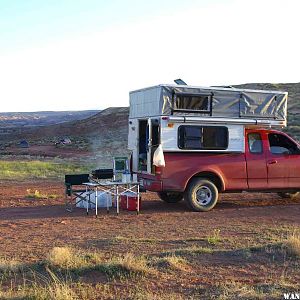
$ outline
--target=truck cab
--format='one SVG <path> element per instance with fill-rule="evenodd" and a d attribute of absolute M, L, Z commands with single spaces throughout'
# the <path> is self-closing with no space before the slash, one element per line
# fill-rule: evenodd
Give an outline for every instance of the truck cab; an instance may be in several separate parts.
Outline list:
<path fill-rule="evenodd" d="M 288 190 L 295 192 L 300 190 L 300 145 L 290 137 L 284 133 L 276 130 L 260 129 L 246 129 L 246 159 L 247 167 L 248 189 L 256 189 L 260 190 L 271 189 L 277 189 L 281 191 Z"/>

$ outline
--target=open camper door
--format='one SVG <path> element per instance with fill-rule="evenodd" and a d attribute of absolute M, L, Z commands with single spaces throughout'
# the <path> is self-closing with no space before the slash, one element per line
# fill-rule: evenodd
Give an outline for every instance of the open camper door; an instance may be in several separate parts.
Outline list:
<path fill-rule="evenodd" d="M 130 146 L 133 153 L 133 170 L 137 172 L 152 174 L 154 174 L 155 170 L 153 164 L 153 155 L 155 151 L 159 145 L 160 141 L 160 123 L 158 118 L 149 118 L 145 119 L 138 119 L 138 134 L 136 140 L 138 145 L 134 145 L 133 142 L 130 142 Z M 135 139 L 130 135 L 129 135 L 131 140 Z"/>
<path fill-rule="evenodd" d="M 152 123 L 151 118 L 146 118 L 148 119 L 139 119 L 138 122 L 138 129 L 139 127 L 138 134 L 138 151 L 137 156 L 138 166 L 137 171 L 143 173 L 147 173 L 151 174 L 152 164 L 152 159 L 151 155 L 152 149 Z"/>

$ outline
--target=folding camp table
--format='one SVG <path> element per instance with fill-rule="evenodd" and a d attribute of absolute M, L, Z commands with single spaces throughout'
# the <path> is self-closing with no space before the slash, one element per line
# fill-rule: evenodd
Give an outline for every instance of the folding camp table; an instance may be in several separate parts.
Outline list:
<path fill-rule="evenodd" d="M 137 194 L 137 214 L 139 214 L 140 207 L 140 187 L 138 181 L 134 181 L 125 183 L 126 182 L 112 181 L 99 182 L 93 181 L 95 182 L 87 182 L 82 184 L 86 187 L 86 191 L 89 198 L 93 190 L 95 193 L 95 204 L 94 202 L 95 208 L 95 213 L 97 218 L 98 212 L 98 206 L 97 208 L 98 201 L 97 197 L 99 192 L 105 192 L 111 195 L 115 202 L 117 215 L 119 215 L 119 199 L 122 194 L 128 192 L 132 192 Z M 93 203 L 89 199 L 88 199 L 87 211 L 87 215 L 89 212 L 89 203 Z M 108 197 L 107 199 L 107 212 L 109 212 Z"/>

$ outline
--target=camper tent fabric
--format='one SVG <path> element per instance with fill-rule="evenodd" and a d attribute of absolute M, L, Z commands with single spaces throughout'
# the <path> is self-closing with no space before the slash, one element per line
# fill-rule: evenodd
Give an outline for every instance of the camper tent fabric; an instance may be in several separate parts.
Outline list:
<path fill-rule="evenodd" d="M 130 118 L 135 118 L 156 116 L 165 115 L 191 115 L 236 118 L 263 118 L 281 120 L 285 121 L 287 114 L 287 99 L 288 93 L 277 91 L 271 91 L 251 90 L 230 88 L 198 87 L 168 85 L 161 85 L 136 91 L 130 92 Z M 179 104 L 178 97 L 187 94 L 186 101 L 190 101 L 190 104 Z M 205 105 L 195 105 L 195 99 L 198 97 Z M 205 108 L 207 102 L 206 112 L 198 108 Z M 188 109 L 190 106 L 191 110 L 182 110 L 182 108 Z M 193 112 L 193 107 L 199 110 Z M 199 97 L 201 95 L 207 99 Z"/>

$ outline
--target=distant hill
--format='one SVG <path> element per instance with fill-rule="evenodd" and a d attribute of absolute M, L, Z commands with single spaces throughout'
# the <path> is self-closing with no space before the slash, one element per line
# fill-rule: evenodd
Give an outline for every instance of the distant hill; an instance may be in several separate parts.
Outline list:
<path fill-rule="evenodd" d="M 18 127 L 42 126 L 77 120 L 81 120 L 89 117 L 99 112 L 99 110 L 87 110 L 85 111 L 52 111 L 30 112 L 8 112 L 0 113 L 0 128 L 9 127 L 7 128 Z"/>
<path fill-rule="evenodd" d="M 111 161 L 111 156 L 127 155 L 127 144 L 129 107 L 119 107 L 117 108 L 109 108 L 85 119 L 44 126 L 28 127 L 0 128 L 0 147 L 2 147 L 0 154 L 17 154 L 48 155 L 51 151 L 51 156 L 55 156 L 55 152 L 59 156 L 66 157 L 71 156 L 76 157 L 76 155 L 80 156 L 84 154 L 85 159 L 96 162 L 98 166 L 107 166 Z M 29 142 L 30 147 L 27 149 L 18 149 L 17 144 L 24 139 Z M 68 145 L 54 145 L 63 137 L 67 137 L 73 142 Z M 68 155 L 70 149 L 77 150 Z M 43 153 L 44 149 L 47 149 L 48 153 Z M 88 152 L 88 157 L 86 157 L 85 152 Z M 52 146 L 45 148 L 45 145 Z"/>
<path fill-rule="evenodd" d="M 105 134 L 107 130 L 115 129 L 121 126 L 127 125 L 129 109 L 128 107 L 121 108 L 120 106 L 116 108 L 108 108 L 89 117 L 81 120 L 77 120 L 50 125 L 44 126 L 19 127 L 7 128 L 0 128 L 0 132 L 4 139 L 10 138 L 13 136 L 15 139 L 26 138 L 33 141 L 38 140 L 42 138 L 50 138 L 60 136 L 83 136 L 97 134 Z"/>

